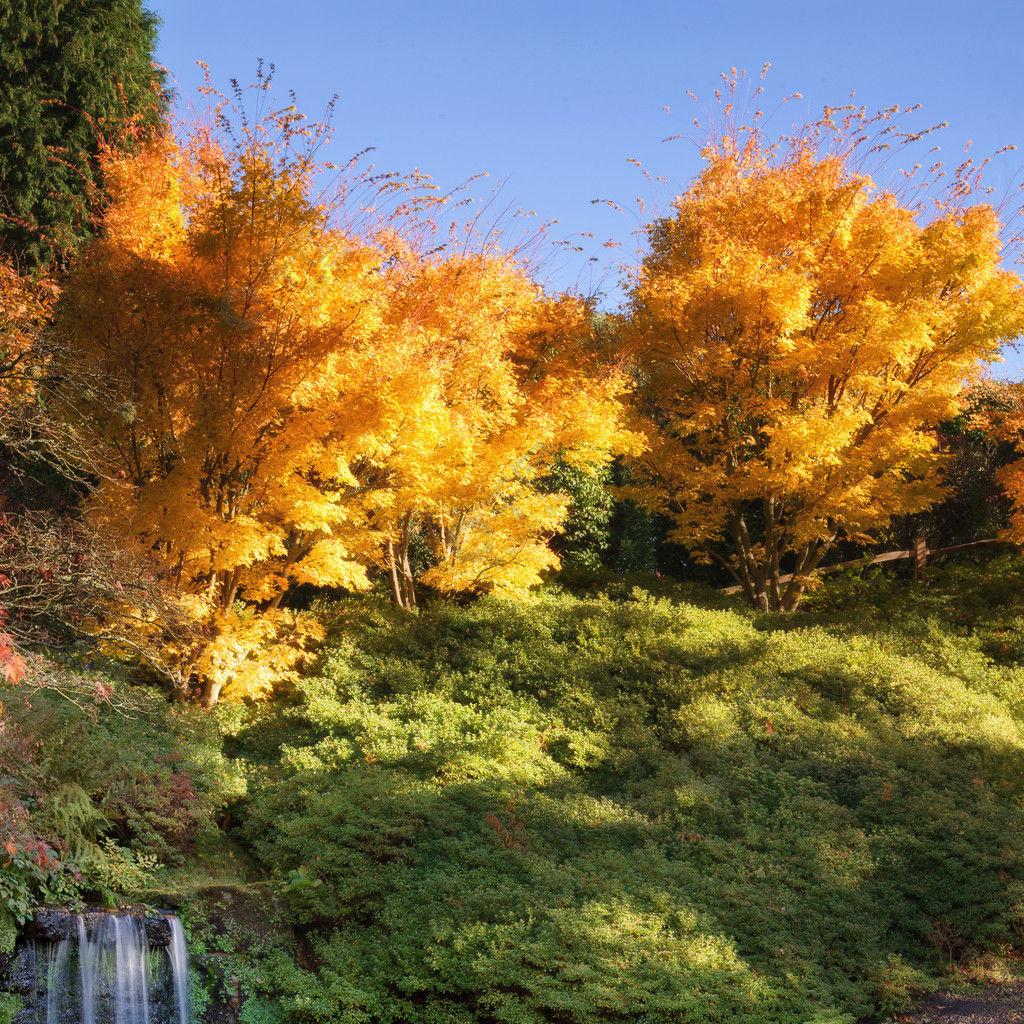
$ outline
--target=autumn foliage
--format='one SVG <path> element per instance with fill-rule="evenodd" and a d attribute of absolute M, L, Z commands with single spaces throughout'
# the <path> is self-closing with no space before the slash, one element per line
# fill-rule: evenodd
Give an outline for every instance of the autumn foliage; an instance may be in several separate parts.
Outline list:
<path fill-rule="evenodd" d="M 1007 381 L 995 382 L 989 381 L 981 395 L 985 402 L 979 403 L 972 420 L 972 427 L 984 431 L 990 443 L 1006 447 L 1010 454 L 1010 459 L 995 472 L 996 481 L 1010 504 L 1008 525 L 1001 535 L 1003 539 L 1018 545 L 1024 545 L 1024 383 Z"/>
<path fill-rule="evenodd" d="M 590 467 L 602 466 L 631 442 L 622 425 L 623 375 L 600 366 L 591 339 L 589 307 L 575 298 L 547 298 L 510 257 L 493 253 L 457 254 L 440 258 L 411 258 L 402 266 L 396 294 L 391 298 L 364 392 L 391 406 L 383 415 L 389 424 L 356 472 L 368 488 L 361 501 L 383 542 L 377 556 L 389 575 L 395 600 L 406 607 L 416 604 L 416 577 L 410 561 L 410 544 L 418 537 L 433 557 L 419 579 L 443 594 L 494 591 L 521 594 L 558 560 L 545 542 L 565 518 L 566 496 L 543 493 L 532 485 L 559 458 Z"/>
<path fill-rule="evenodd" d="M 589 349 L 589 307 L 578 299 L 546 297 L 514 255 L 432 231 L 429 246 L 416 244 L 411 200 L 392 219 L 362 222 L 344 204 L 372 182 L 357 174 L 330 202 L 314 198 L 315 152 L 323 133 L 289 109 L 228 134 L 222 109 L 219 131 L 197 125 L 179 141 L 165 136 L 131 154 L 108 152 L 103 167 L 111 198 L 99 239 L 85 251 L 66 285 L 57 325 L 78 359 L 116 383 L 117 398 L 99 397 L 74 415 L 78 430 L 107 447 L 115 472 L 98 488 L 88 514 L 101 529 L 135 538 L 158 554 L 179 588 L 203 598 L 215 635 L 240 635 L 232 610 L 237 600 L 271 615 L 296 584 L 365 589 L 372 571 L 384 572 L 397 602 L 412 607 L 418 580 L 443 593 L 525 589 L 557 560 L 545 543 L 565 514 L 566 498 L 533 490 L 532 483 L 556 457 L 591 467 L 605 464 L 630 441 L 622 426 L 625 377 L 598 362 Z M 426 545 L 432 556 L 414 572 L 409 554 L 414 540 Z"/>
<path fill-rule="evenodd" d="M 1000 222 L 989 205 L 967 205 L 977 183 L 963 172 L 944 197 L 925 209 L 876 184 L 857 165 L 865 141 L 880 124 L 884 144 L 888 118 L 830 112 L 795 139 L 770 145 L 758 131 L 727 133 L 704 150 L 705 170 L 647 230 L 648 247 L 632 286 L 630 312 L 638 362 L 645 380 L 643 403 L 648 448 L 641 460 L 649 482 L 639 493 L 650 506 L 673 517 L 674 538 L 698 554 L 724 563 L 755 607 L 792 610 L 812 573 L 838 538 L 862 538 L 897 513 L 923 510 L 942 494 L 937 440 L 928 428 L 958 411 L 963 382 L 1024 326 L 1024 296 L 1018 276 L 1001 268 Z M 796 575 L 783 589 L 778 578 L 787 571 Z"/>
<path fill-rule="evenodd" d="M 171 678 L 177 695 L 254 697 L 295 681 L 319 641 L 316 623 L 287 609 L 296 587 L 385 588 L 402 608 L 416 608 L 426 591 L 448 597 L 493 592 L 521 596 L 559 564 L 549 542 L 565 521 L 569 497 L 550 487 L 553 466 L 598 475 L 620 454 L 634 460 L 625 493 L 672 520 L 672 539 L 730 572 L 756 608 L 792 610 L 830 549 L 843 540 L 864 540 L 895 515 L 925 509 L 944 493 L 934 425 L 960 410 L 964 382 L 1024 326 L 1024 298 L 1018 277 L 1002 268 L 1001 221 L 981 197 L 977 166 L 965 161 L 941 195 L 933 187 L 941 172 L 901 190 L 876 185 L 866 165 L 886 146 L 915 140 L 896 131 L 893 114 L 831 109 L 793 138 L 768 141 L 756 114 L 750 127 L 738 126 L 727 104 L 704 150 L 705 169 L 664 215 L 649 223 L 614 356 L 595 337 L 592 301 L 544 292 L 518 250 L 443 224 L 446 202 L 424 182 L 345 167 L 334 192 L 317 192 L 326 126 L 309 123 L 291 106 L 265 114 L 267 77 L 256 84 L 257 115 L 246 114 L 244 90 L 215 98 L 210 115 L 101 158 L 108 201 L 96 240 L 83 250 L 64 282 L 52 325 L 53 286 L 0 275 L 0 406 L 9 412 L 46 385 L 47 402 L 88 466 L 87 527 L 154 586 L 135 603 L 112 596 L 90 614 L 97 634 L 114 621 L 137 621 L 149 661 Z M 20 367 L 31 351 L 43 385 Z"/>
<path fill-rule="evenodd" d="M 116 405 L 96 404 L 84 424 L 107 441 L 123 482 L 101 487 L 91 514 L 125 534 L 141 537 L 158 550 L 182 587 L 202 586 L 216 609 L 229 610 L 244 582 L 256 600 L 272 601 L 294 578 L 349 583 L 360 573 L 348 549 L 338 550 L 347 525 L 342 501 L 348 482 L 324 447 L 329 432 L 341 437 L 350 426 L 339 398 L 346 357 L 367 341 L 374 316 L 371 275 L 378 256 L 365 245 L 322 231 L 322 214 L 307 201 L 301 189 L 253 152 L 233 159 L 199 138 L 189 150 L 165 138 L 134 157 L 109 156 L 107 172 L 114 197 L 101 239 L 86 251 L 67 288 L 59 326 L 74 338 L 77 351 L 122 384 Z"/>

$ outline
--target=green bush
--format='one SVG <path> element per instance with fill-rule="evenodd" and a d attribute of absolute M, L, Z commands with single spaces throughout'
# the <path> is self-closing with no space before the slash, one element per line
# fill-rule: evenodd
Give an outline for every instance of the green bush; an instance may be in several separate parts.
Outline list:
<path fill-rule="evenodd" d="M 195 950 L 221 969 L 196 999 L 242 998 L 241 1020 L 333 1024 L 584 1024 L 698 1022 L 850 1024 L 873 1013 L 897 1014 L 954 971 L 968 974 L 1021 943 L 1024 917 L 1024 818 L 1021 813 L 1024 703 L 1022 562 L 1007 558 L 929 568 L 926 586 L 881 575 L 840 578 L 810 597 L 797 616 L 756 615 L 718 594 L 652 577 L 589 576 L 574 596 L 552 590 L 526 605 L 489 598 L 465 607 L 436 604 L 414 616 L 371 598 L 318 605 L 329 636 L 317 676 L 301 681 L 286 701 L 220 707 L 214 715 L 177 707 L 141 688 L 112 688 L 118 703 L 44 690 L 11 691 L 0 743 L 0 819 L 14 846 L 0 881 L 0 913 L 23 916 L 35 901 L 138 890 L 153 858 L 184 864 L 172 873 Z M 228 841 L 214 823 L 229 806 L 253 863 L 264 880 L 251 887 L 188 882 Z M 269 901 L 261 918 L 218 909 L 221 900 Z"/>
<path fill-rule="evenodd" d="M 0 993 L 0 1024 L 12 1024 L 22 1007 L 22 1001 L 20 997 L 11 993 Z"/>
<path fill-rule="evenodd" d="M 251 777 L 244 832 L 256 857 L 286 892 L 308 937 L 310 970 L 263 992 L 280 1013 L 308 1022 L 516 1022 L 847 1021 L 879 1009 L 893 1013 L 961 960 L 1019 942 L 1024 898 L 1023 822 L 1016 796 L 1023 749 L 1019 666 L 992 665 L 977 634 L 953 629 L 947 615 L 901 617 L 894 607 L 854 611 L 845 630 L 837 607 L 822 601 L 795 621 L 656 599 L 635 589 L 616 600 L 547 596 L 526 607 L 490 598 L 468 607 L 438 606 L 413 618 L 369 601 L 321 607 L 331 638 L 320 676 L 302 683 L 288 706 L 262 709 L 238 724 L 233 742 Z"/>

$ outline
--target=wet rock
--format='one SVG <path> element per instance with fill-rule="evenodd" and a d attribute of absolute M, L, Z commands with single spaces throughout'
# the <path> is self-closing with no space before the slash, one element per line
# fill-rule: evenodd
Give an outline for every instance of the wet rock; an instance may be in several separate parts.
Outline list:
<path fill-rule="evenodd" d="M 32 919 L 24 927 L 24 937 L 36 942 L 55 943 L 70 938 L 77 933 L 77 918 L 70 910 L 59 908 L 39 908 Z"/>
<path fill-rule="evenodd" d="M 145 928 L 149 947 L 169 947 L 171 943 L 171 930 L 170 919 L 162 914 L 147 916 L 145 923 Z"/>
<path fill-rule="evenodd" d="M 148 944 L 152 947 L 168 947 L 171 941 L 171 929 L 169 919 L 164 915 L 142 907 L 124 907 L 115 911 L 104 908 L 85 908 L 79 911 L 68 908 L 45 907 L 37 910 L 32 920 L 25 925 L 23 935 L 32 942 L 55 943 L 67 939 L 78 941 L 78 918 L 84 921 L 87 934 L 92 936 L 98 927 L 109 918 L 110 913 L 121 913 L 143 917 Z"/>
<path fill-rule="evenodd" d="M 37 965 L 37 959 L 36 950 L 30 945 L 20 945 L 10 963 L 6 975 L 6 990 L 23 996 L 34 996 L 36 987 Z"/>

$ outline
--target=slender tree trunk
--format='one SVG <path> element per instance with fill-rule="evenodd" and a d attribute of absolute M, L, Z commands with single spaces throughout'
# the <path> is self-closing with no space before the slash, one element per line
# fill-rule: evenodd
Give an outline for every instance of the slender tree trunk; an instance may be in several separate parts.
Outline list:
<path fill-rule="evenodd" d="M 763 500 L 763 510 L 765 521 L 765 544 L 766 568 L 770 585 L 769 607 L 773 610 L 778 610 L 781 605 L 779 577 L 780 573 L 780 556 L 781 538 L 777 529 L 776 516 L 776 503 L 774 498 L 768 497 Z"/>
<path fill-rule="evenodd" d="M 394 603 L 403 607 L 403 600 L 401 586 L 399 581 L 397 564 L 395 551 L 393 542 L 389 539 L 387 542 L 388 562 L 388 566 L 392 589 L 392 595 Z"/>
<path fill-rule="evenodd" d="M 806 590 L 806 583 L 800 581 L 800 577 L 805 577 L 818 568 L 826 554 L 831 548 L 837 535 L 834 531 L 830 536 L 815 541 L 805 546 L 799 554 L 798 560 L 793 579 L 787 586 L 781 602 L 780 609 L 785 612 L 795 611 Z"/>
<path fill-rule="evenodd" d="M 765 612 L 769 610 L 769 596 L 767 592 L 768 568 L 766 564 L 758 564 L 754 556 L 752 541 L 742 513 L 742 502 L 737 502 L 734 507 L 732 522 L 732 533 L 738 556 L 740 582 L 746 595 L 755 609 Z"/>
<path fill-rule="evenodd" d="M 412 513 L 407 513 L 403 519 L 397 545 L 390 538 L 387 543 L 388 567 L 391 581 L 393 601 L 401 607 L 409 609 L 417 607 L 417 599 L 414 576 L 409 555 L 412 527 Z"/>

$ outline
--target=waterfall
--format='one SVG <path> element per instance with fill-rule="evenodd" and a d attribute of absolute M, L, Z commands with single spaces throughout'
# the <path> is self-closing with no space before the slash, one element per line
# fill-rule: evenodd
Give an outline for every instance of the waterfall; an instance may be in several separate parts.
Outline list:
<path fill-rule="evenodd" d="M 36 998 L 30 1019 L 35 1024 L 189 1024 L 188 973 L 188 952 L 182 925 L 174 914 L 149 915 L 119 911 L 87 911 L 82 914 L 47 909 L 36 916 Z"/>
<path fill-rule="evenodd" d="M 82 1008 L 81 1019 L 82 1024 L 96 1024 L 95 1017 L 95 982 L 97 971 L 95 952 L 89 945 L 84 919 L 81 915 L 76 915 L 77 921 L 77 932 L 79 947 L 80 981 L 81 1003 Z"/>
<path fill-rule="evenodd" d="M 64 983 L 70 961 L 71 941 L 68 937 L 51 946 L 47 962 L 47 986 L 46 1019 L 47 1024 L 57 1024 L 65 1018 L 68 986 Z"/>
<path fill-rule="evenodd" d="M 177 1018 L 179 1024 L 189 1024 L 190 1012 L 188 993 L 188 953 L 184 930 L 179 919 L 174 915 L 168 915 L 171 931 L 171 943 L 169 949 L 175 998 L 178 1013 Z M 92 1024 L 92 1022 L 83 1022 L 83 1024 Z"/>

